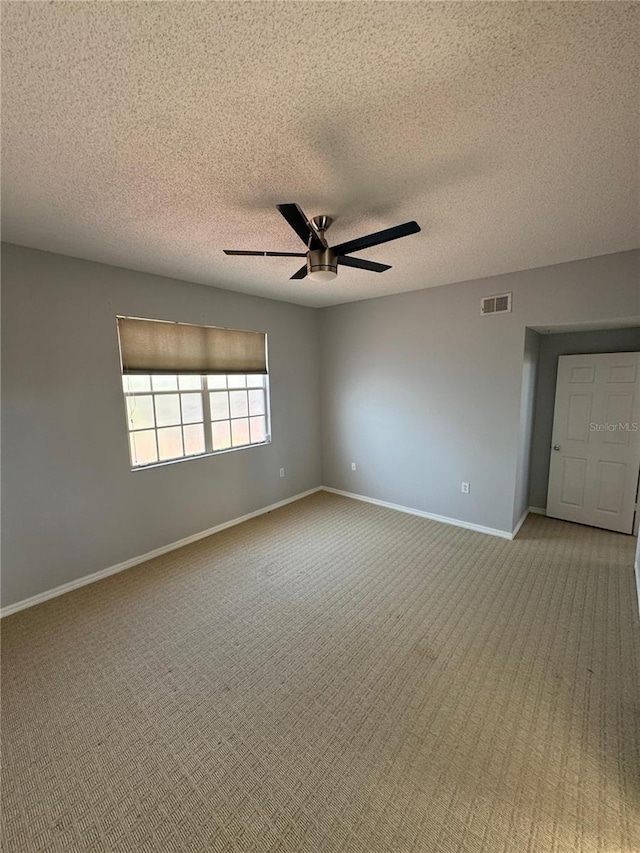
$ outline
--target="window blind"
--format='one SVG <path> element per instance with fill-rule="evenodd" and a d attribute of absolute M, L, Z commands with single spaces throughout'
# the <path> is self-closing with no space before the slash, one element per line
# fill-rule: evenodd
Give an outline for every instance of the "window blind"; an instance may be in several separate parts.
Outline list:
<path fill-rule="evenodd" d="M 179 374 L 267 374 L 265 333 L 151 320 L 118 317 L 118 324 L 123 374 L 141 373 L 146 374 L 162 373 Z"/>

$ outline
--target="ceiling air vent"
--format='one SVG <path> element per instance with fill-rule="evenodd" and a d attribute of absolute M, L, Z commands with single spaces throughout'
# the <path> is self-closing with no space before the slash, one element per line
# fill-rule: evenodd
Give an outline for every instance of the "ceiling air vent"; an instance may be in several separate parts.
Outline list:
<path fill-rule="evenodd" d="M 512 293 L 507 293 L 505 294 L 497 295 L 488 297 L 484 297 L 481 301 L 481 314 L 483 315 L 501 313 L 509 313 L 512 309 Z"/>

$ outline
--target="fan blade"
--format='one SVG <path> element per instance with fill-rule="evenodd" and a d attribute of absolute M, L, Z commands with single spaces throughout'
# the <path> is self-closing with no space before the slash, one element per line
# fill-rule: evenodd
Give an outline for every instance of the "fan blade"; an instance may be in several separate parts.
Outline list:
<path fill-rule="evenodd" d="M 276 207 L 307 247 L 312 250 L 327 248 L 326 241 L 322 241 L 319 235 L 311 225 L 301 208 L 294 203 L 276 205 Z"/>
<path fill-rule="evenodd" d="M 380 273 L 391 268 L 392 266 L 369 261 L 359 258 L 354 258 L 343 256 L 338 256 L 337 258 L 338 264 L 356 268 L 363 269 Z"/>
<path fill-rule="evenodd" d="M 420 227 L 414 220 L 406 223 L 337 245 L 331 248 L 338 255 L 343 255 L 364 249 L 400 238 L 421 231 Z"/>
<path fill-rule="evenodd" d="M 307 266 L 306 264 L 300 268 L 297 272 L 290 276 L 290 279 L 304 279 L 307 275 Z"/>
<path fill-rule="evenodd" d="M 305 253 L 279 252 L 257 251 L 231 250 L 222 250 L 227 255 L 254 256 L 279 257 L 305 257 Z"/>

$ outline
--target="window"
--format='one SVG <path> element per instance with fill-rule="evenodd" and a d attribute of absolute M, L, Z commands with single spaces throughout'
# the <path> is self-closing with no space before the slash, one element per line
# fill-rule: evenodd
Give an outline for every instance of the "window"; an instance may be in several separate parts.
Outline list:
<path fill-rule="evenodd" d="M 266 369 L 266 340 L 264 334 L 154 321 L 118 318 L 125 399 L 132 467 L 136 468 L 270 442 L 268 384 Z M 227 370 L 245 366 L 257 372 L 211 372 L 218 364 L 223 365 Z M 206 367 L 207 373 L 183 372 L 187 368 Z M 174 372 L 168 372 L 171 363 Z"/>
<path fill-rule="evenodd" d="M 206 376 L 157 374 L 153 375 L 123 375 L 123 385 L 126 401 L 132 466 L 137 467 L 267 442 L 269 438 L 267 423 L 267 389 L 265 375 L 210 375 Z"/>

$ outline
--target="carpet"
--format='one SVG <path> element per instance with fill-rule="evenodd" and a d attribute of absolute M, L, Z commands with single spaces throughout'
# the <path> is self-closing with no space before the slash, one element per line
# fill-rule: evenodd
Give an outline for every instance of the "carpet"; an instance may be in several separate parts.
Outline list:
<path fill-rule="evenodd" d="M 640 850 L 640 631 L 632 567 L 634 538 L 531 515 L 513 543 L 322 492 L 6 619 L 2 622 L 2 836 L 5 853 L 40 851 L 201 851 L 263 853 L 635 853 Z"/>

